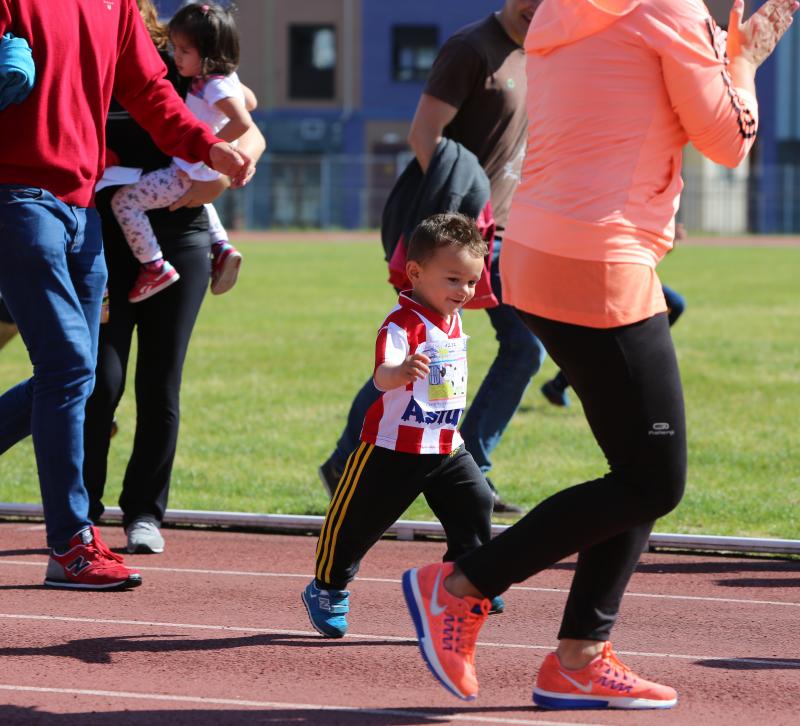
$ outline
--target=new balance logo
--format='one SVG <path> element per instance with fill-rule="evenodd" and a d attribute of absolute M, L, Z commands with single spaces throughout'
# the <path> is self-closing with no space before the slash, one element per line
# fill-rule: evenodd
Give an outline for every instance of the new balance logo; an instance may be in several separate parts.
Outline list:
<path fill-rule="evenodd" d="M 74 576 L 78 576 L 83 571 L 90 566 L 91 562 L 85 559 L 83 556 L 79 555 L 73 560 L 65 566 L 64 570 L 71 572 Z"/>

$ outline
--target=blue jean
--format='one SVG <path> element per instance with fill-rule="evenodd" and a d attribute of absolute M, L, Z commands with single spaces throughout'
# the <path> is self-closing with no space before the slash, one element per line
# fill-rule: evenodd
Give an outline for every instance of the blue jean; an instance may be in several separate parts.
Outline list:
<path fill-rule="evenodd" d="M 539 369 L 545 358 L 544 346 L 522 321 L 513 307 L 503 304 L 499 264 L 502 240 L 496 237 L 493 249 L 490 271 L 492 290 L 500 302 L 498 307 L 486 309 L 500 346 L 497 355 L 480 386 L 460 428 L 466 447 L 484 474 L 491 469 L 490 455 L 497 446 L 507 425 L 518 407 L 530 380 Z M 368 409 L 381 395 L 370 378 L 362 387 L 351 404 L 346 426 L 339 439 L 331 460 L 336 469 L 342 470 L 349 455 L 357 446 L 364 418 Z"/>
<path fill-rule="evenodd" d="M 33 376 L 0 395 L 0 454 L 27 436 L 32 434 L 44 511 L 48 546 L 63 547 L 78 532 L 91 525 L 88 515 L 88 499 L 82 476 L 84 407 L 93 388 L 102 295 L 107 277 L 99 218 L 95 210 L 70 206 L 43 189 L 0 184 L 0 293 L 14 318 L 33 364 Z"/>

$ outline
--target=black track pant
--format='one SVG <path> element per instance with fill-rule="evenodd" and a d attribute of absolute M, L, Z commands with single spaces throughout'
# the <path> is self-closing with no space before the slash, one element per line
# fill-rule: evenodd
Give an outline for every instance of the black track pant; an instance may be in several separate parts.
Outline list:
<path fill-rule="evenodd" d="M 683 495 L 686 469 L 686 440 L 683 398 L 677 363 L 665 313 L 634 324 L 612 329 L 596 329 L 562 323 L 523 313 L 522 317 L 566 375 L 581 400 L 590 426 L 608 461 L 610 472 L 601 478 L 573 486 L 544 500 L 520 521 L 487 544 L 457 560 L 459 568 L 484 595 L 491 598 L 570 555 L 580 553 L 558 638 L 606 640 L 618 614 L 621 598 L 651 532 L 654 520 L 675 508 Z"/>
<path fill-rule="evenodd" d="M 325 589 L 344 589 L 355 576 L 363 556 L 421 493 L 442 524 L 447 538 L 447 550 L 443 560 L 450 561 L 488 541 L 491 536 L 492 492 L 479 468 L 463 446 L 450 455 L 401 453 L 362 442 L 348 459 L 346 467 L 332 498 L 318 542 L 315 575 L 319 586 Z"/>
<path fill-rule="evenodd" d="M 125 387 L 125 377 L 134 329 L 138 343 L 135 379 L 136 411 L 136 428 L 132 453 L 125 473 L 119 504 L 123 511 L 123 521 L 126 526 L 135 518 L 145 516 L 160 525 L 167 505 L 171 473 L 177 445 L 180 412 L 179 397 L 183 365 L 192 331 L 209 282 L 209 258 L 208 233 L 198 233 L 198 240 L 207 243 L 170 250 L 168 258 L 182 276 L 178 282 L 143 302 L 132 304 L 126 300 L 139 266 L 127 248 L 108 244 L 109 266 L 110 320 L 101 327 L 95 389 L 86 406 L 84 478 L 90 499 L 90 517 L 94 522 L 102 515 L 111 422 Z"/>

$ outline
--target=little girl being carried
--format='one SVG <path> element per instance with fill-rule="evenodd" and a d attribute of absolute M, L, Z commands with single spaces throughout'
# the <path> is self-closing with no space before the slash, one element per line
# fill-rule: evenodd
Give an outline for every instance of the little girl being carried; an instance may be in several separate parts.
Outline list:
<path fill-rule="evenodd" d="M 245 93 L 235 71 L 239 62 L 239 46 L 238 33 L 232 15 L 226 10 L 214 4 L 189 4 L 182 7 L 169 22 L 170 38 L 174 48 L 174 61 L 181 76 L 193 79 L 186 101 L 187 107 L 201 120 L 208 124 L 218 138 L 233 143 L 254 125 L 245 103 Z M 193 181 L 212 181 L 220 175 L 201 162 L 192 164 L 175 157 L 167 168 L 143 174 L 138 182 L 119 188 L 112 200 L 112 208 L 133 254 L 141 264 L 137 279 L 129 295 L 129 302 L 141 302 L 179 280 L 179 272 L 163 257 L 146 211 L 171 205 L 188 191 Z M 242 256 L 229 242 L 213 205 L 206 203 L 212 243 L 212 293 L 220 294 L 229 290 L 236 282 Z"/>

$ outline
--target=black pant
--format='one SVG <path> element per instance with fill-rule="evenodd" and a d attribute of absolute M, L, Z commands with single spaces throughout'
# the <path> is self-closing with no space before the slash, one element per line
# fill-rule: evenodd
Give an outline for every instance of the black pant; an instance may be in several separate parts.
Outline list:
<path fill-rule="evenodd" d="M 101 326 L 95 388 L 86 408 L 84 478 L 90 501 L 90 518 L 96 522 L 104 511 L 102 500 L 107 474 L 110 424 L 125 387 L 125 377 L 134 328 L 137 332 L 137 352 L 135 386 L 137 415 L 133 449 L 125 474 L 119 504 L 123 511 L 123 521 L 126 526 L 135 518 L 145 516 L 160 525 L 167 505 L 171 472 L 176 451 L 179 423 L 179 396 L 183 366 L 191 334 L 209 282 L 209 245 L 207 232 L 196 232 L 184 237 L 180 246 L 164 250 L 165 256 L 180 273 L 180 281 L 141 303 L 130 304 L 126 298 L 138 271 L 138 264 L 123 241 L 104 227 L 106 254 L 109 265 L 109 321 Z"/>
<path fill-rule="evenodd" d="M 458 567 L 485 596 L 492 597 L 574 553 L 580 553 L 558 638 L 606 640 L 618 614 L 621 598 L 651 532 L 654 520 L 675 508 L 683 495 L 686 471 L 686 442 L 683 394 L 666 313 L 634 324 L 612 329 L 596 329 L 562 323 L 523 313 L 522 317 L 566 375 L 581 400 L 591 429 L 608 461 L 610 472 L 601 478 L 573 486 L 546 499 L 512 527 L 477 550 L 458 559 Z"/>
<path fill-rule="evenodd" d="M 463 445 L 451 454 L 413 454 L 398 452 L 362 442 L 348 459 L 346 467 L 332 498 L 318 542 L 315 574 L 319 586 L 326 589 L 344 589 L 355 576 L 364 555 L 412 503 L 419 494 L 423 493 L 429 505 L 442 524 L 447 538 L 447 550 L 443 560 L 450 561 L 488 541 L 491 536 L 492 493 L 482 473 Z"/>

